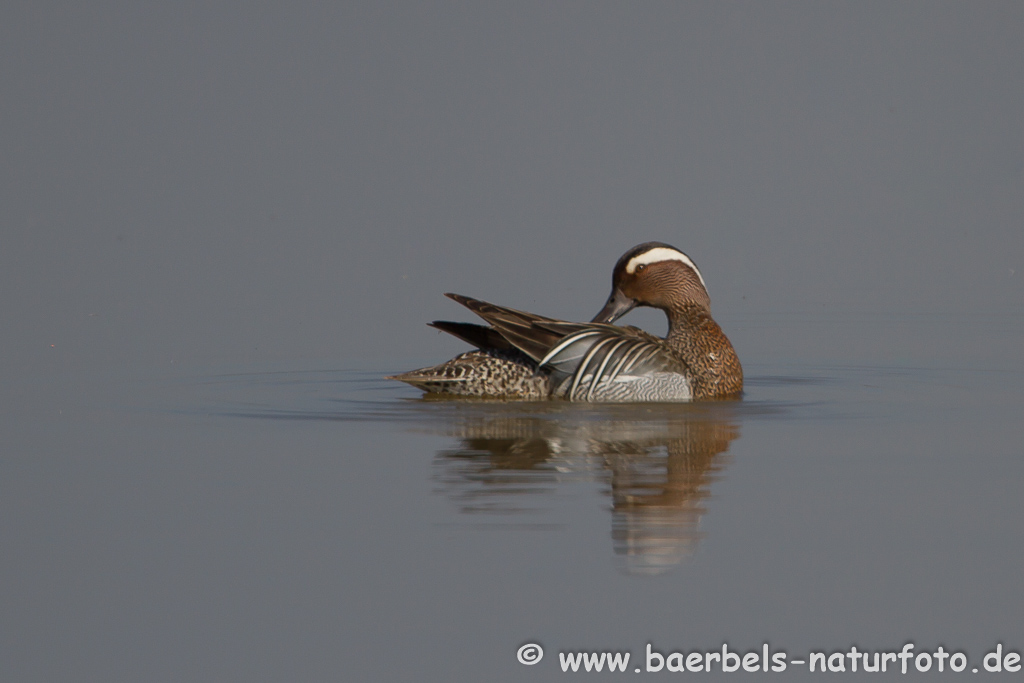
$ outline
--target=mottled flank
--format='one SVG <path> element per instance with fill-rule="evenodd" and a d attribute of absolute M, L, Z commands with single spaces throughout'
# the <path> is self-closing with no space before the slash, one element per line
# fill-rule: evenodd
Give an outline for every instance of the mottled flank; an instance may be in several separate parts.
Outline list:
<path fill-rule="evenodd" d="M 633 248 L 620 258 L 613 272 L 613 291 L 603 309 L 588 323 L 564 322 L 454 294 L 446 295 L 478 314 L 488 325 L 435 321 L 432 325 L 478 347 L 443 364 L 393 377 L 431 393 L 523 400 L 554 398 L 590 402 L 667 402 L 722 398 L 740 395 L 743 387 L 743 372 L 734 348 L 710 314 L 710 300 L 703 278 L 690 257 L 664 243 L 649 242 Z M 638 305 L 663 309 L 669 320 L 669 333 L 663 340 L 635 327 L 622 327 L 611 324 Z"/>
<path fill-rule="evenodd" d="M 537 364 L 521 353 L 489 349 L 466 352 L 443 364 L 416 370 L 390 377 L 410 384 L 430 393 L 523 400 L 540 400 L 549 398 L 551 394 L 551 381 L 546 373 L 537 374 Z"/>

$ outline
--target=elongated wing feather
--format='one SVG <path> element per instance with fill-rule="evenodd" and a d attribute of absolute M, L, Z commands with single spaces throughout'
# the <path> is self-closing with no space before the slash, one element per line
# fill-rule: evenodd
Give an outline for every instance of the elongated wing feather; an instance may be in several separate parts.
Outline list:
<path fill-rule="evenodd" d="M 493 349 L 504 351 L 519 351 L 503 337 L 495 328 L 477 324 L 446 321 L 432 321 L 429 325 L 452 335 L 482 350 Z"/>
<path fill-rule="evenodd" d="M 565 323 L 541 316 L 496 305 L 460 295 L 448 293 L 448 297 L 467 307 L 497 330 L 502 337 L 537 362 L 565 335 L 565 332 L 548 329 L 548 324 L 569 325 L 577 329 L 584 327 L 583 324 Z"/>

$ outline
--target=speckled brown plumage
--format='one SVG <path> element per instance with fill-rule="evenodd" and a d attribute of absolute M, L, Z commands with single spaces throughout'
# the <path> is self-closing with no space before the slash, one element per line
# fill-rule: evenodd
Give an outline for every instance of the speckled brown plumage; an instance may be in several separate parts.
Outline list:
<path fill-rule="evenodd" d="M 665 342 L 687 368 L 686 373 L 690 378 L 695 399 L 705 399 L 726 397 L 738 394 L 743 389 L 743 373 L 741 365 L 732 345 L 719 326 L 712 318 L 708 309 L 702 306 L 690 304 L 673 308 L 669 314 L 670 328 Z"/>
<path fill-rule="evenodd" d="M 669 331 L 662 344 L 679 362 L 673 369 L 689 378 L 694 400 L 722 398 L 738 395 L 744 386 L 742 368 L 731 342 L 711 316 L 710 301 L 703 279 L 692 260 L 671 246 L 663 243 L 649 242 L 630 249 L 619 259 L 613 271 L 613 289 L 605 308 L 595 317 L 595 321 L 612 321 L 635 306 L 649 306 L 664 310 L 669 322 Z M 639 264 L 646 255 L 658 252 L 677 252 L 682 260 L 670 259 Z"/>
<path fill-rule="evenodd" d="M 523 400 L 538 400 L 550 398 L 551 393 L 551 381 L 546 373 L 537 374 L 537 364 L 520 352 L 488 349 L 470 351 L 459 355 L 448 362 L 390 377 L 410 384 L 430 393 Z"/>
<path fill-rule="evenodd" d="M 733 347 L 711 315 L 710 300 L 701 274 L 689 256 L 666 244 L 651 242 L 636 246 L 621 257 L 613 270 L 613 291 L 605 306 L 590 323 L 563 322 L 453 294 L 447 295 L 481 316 L 488 326 L 438 321 L 431 324 L 478 347 L 443 364 L 392 377 L 433 393 L 525 400 L 548 398 L 602 402 L 679 401 L 731 397 L 742 392 L 743 370 Z M 637 305 L 661 308 L 669 319 L 669 334 L 663 340 L 633 327 L 621 327 L 611 324 Z"/>

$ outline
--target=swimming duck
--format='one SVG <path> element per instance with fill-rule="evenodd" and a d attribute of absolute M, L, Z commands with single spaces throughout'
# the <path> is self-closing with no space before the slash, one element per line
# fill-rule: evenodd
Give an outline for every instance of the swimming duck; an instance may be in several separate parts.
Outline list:
<path fill-rule="evenodd" d="M 575 401 L 608 402 L 682 401 L 730 397 L 742 392 L 743 371 L 732 345 L 710 313 L 710 300 L 703 278 L 695 263 L 683 252 L 665 243 L 648 242 L 628 250 L 614 266 L 612 291 L 604 307 L 588 324 L 560 321 L 454 294 L 445 294 L 480 316 L 488 325 L 441 321 L 429 323 L 477 347 L 443 364 L 390 377 L 432 393 L 523 400 L 559 398 Z M 622 327 L 611 324 L 637 306 L 649 306 L 665 310 L 669 325 L 668 335 L 662 339 L 633 326 Z"/>

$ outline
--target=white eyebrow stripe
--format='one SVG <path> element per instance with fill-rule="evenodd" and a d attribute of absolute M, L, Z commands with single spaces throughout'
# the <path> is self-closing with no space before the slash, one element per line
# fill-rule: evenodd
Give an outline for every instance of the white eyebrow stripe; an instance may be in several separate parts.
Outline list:
<path fill-rule="evenodd" d="M 645 265 L 657 262 L 671 260 L 676 260 L 681 262 L 690 267 L 697 275 L 702 285 L 706 288 L 706 284 L 699 270 L 690 258 L 681 252 L 672 248 L 662 247 L 656 247 L 634 257 L 627 263 L 625 270 L 628 273 L 633 275 L 638 265 Z"/>

